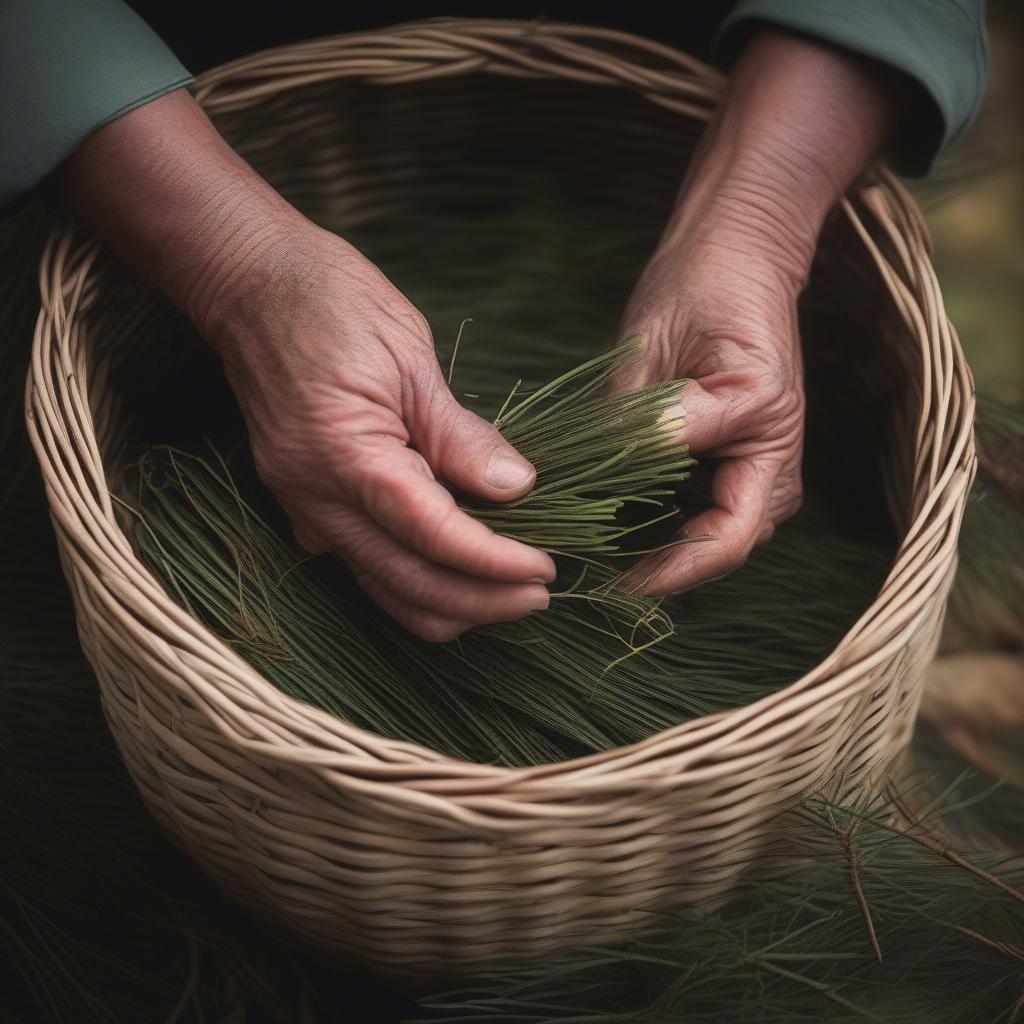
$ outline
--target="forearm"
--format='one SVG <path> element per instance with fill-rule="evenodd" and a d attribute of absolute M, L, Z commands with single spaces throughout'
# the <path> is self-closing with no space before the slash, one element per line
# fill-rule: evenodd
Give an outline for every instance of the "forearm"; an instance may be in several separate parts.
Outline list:
<path fill-rule="evenodd" d="M 877 64 L 828 45 L 779 31 L 764 31 L 751 42 L 736 65 L 720 105 L 693 160 L 661 245 L 669 247 L 696 231 L 711 234 L 721 243 L 734 239 L 748 254 L 765 256 L 798 285 L 805 279 L 824 218 L 863 168 L 879 151 L 900 115 L 899 79 Z"/>
<path fill-rule="evenodd" d="M 218 296 L 231 287 L 233 277 L 243 266 L 250 275 L 274 240 L 279 247 L 298 219 L 297 212 L 230 148 L 188 93 L 182 89 L 138 108 L 93 133 L 54 173 L 59 199 L 77 220 L 105 241 L 120 259 L 159 285 L 214 344 L 218 336 Z"/>

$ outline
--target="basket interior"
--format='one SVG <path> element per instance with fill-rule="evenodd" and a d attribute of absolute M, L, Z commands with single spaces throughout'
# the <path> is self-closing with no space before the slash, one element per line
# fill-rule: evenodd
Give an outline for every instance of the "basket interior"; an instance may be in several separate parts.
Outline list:
<path fill-rule="evenodd" d="M 422 210 L 425 204 L 442 203 L 445 215 L 486 223 L 489 206 L 513 202 L 539 187 L 548 200 L 556 231 L 560 197 L 567 208 L 584 198 L 601 224 L 628 221 L 641 226 L 632 264 L 609 287 L 584 250 L 577 255 L 583 291 L 601 281 L 599 299 L 607 333 L 594 339 L 598 347 L 613 341 L 619 315 L 675 197 L 701 125 L 668 112 L 629 92 L 565 82 L 498 79 L 474 76 L 414 85 L 373 86 L 349 81 L 296 89 L 220 118 L 217 125 L 250 162 L 311 219 L 356 241 L 373 241 L 376 226 Z M 863 248 L 847 224 L 837 216 L 827 227 L 800 313 L 807 371 L 808 417 L 805 474 L 809 486 L 845 515 L 843 528 L 895 545 L 908 480 L 890 429 L 893 409 L 917 401 L 903 362 L 886 358 L 889 302 Z M 136 504 L 134 462 L 145 444 L 167 443 L 198 452 L 208 437 L 223 451 L 241 435 L 240 418 L 218 362 L 187 323 L 147 286 L 110 264 L 104 264 L 97 303 L 90 314 L 90 390 L 108 483 L 130 505 Z M 459 322 L 432 323 L 442 356 Z M 548 313 L 536 308 L 536 330 L 543 335 Z M 424 273 L 431 273 L 431 251 L 423 249 Z M 382 268 L 404 290 L 406 284 L 383 263 Z"/>

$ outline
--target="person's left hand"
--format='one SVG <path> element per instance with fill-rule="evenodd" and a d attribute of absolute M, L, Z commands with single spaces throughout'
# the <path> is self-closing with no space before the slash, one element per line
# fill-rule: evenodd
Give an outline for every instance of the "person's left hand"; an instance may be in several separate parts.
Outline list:
<path fill-rule="evenodd" d="M 674 545 L 639 562 L 626 577 L 626 585 L 654 596 L 682 591 L 732 571 L 800 505 L 804 402 L 796 301 L 808 275 L 823 220 L 891 130 L 900 97 L 889 74 L 867 60 L 801 37 L 766 29 L 749 44 L 732 75 L 726 93 L 692 163 L 668 225 L 628 304 L 619 337 L 642 334 L 646 341 L 637 359 L 619 374 L 615 386 L 624 390 L 670 379 L 688 379 L 680 401 L 687 420 L 678 433 L 700 462 L 711 463 L 711 506 L 685 523 L 680 539 L 696 542 Z"/>
<path fill-rule="evenodd" d="M 800 508 L 804 410 L 802 369 L 795 308 L 797 285 L 779 261 L 751 257 L 741 244 L 742 237 L 723 228 L 695 244 L 672 244 L 659 250 L 643 274 L 626 311 L 621 336 L 640 334 L 646 339 L 640 354 L 627 366 L 615 383 L 624 390 L 670 379 L 688 379 L 681 399 L 686 418 L 678 436 L 700 460 L 717 460 L 711 483 L 712 506 L 686 522 L 685 537 L 707 539 L 673 548 L 638 564 L 628 578 L 648 594 L 670 594 L 718 577 L 741 565 L 754 546 L 769 539 L 777 525 Z"/>

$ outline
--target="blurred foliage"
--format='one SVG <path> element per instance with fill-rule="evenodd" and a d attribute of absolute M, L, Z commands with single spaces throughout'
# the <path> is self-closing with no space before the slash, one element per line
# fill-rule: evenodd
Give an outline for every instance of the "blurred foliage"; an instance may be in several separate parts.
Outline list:
<path fill-rule="evenodd" d="M 980 390 L 1007 404 L 1024 404 L 1024 129 L 1021 122 L 1024 96 L 1024 13 L 1019 4 L 995 4 L 990 16 L 991 68 L 987 93 L 972 128 L 943 157 L 928 181 L 912 183 L 912 189 L 926 211 L 935 246 L 934 261 L 943 289 L 947 310 L 964 346 Z"/>

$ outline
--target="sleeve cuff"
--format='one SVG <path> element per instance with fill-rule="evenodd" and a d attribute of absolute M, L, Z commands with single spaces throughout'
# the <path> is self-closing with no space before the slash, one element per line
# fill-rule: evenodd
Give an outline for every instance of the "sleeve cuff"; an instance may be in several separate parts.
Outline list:
<path fill-rule="evenodd" d="M 5 0 L 0 6 L 0 207 L 8 204 L 35 187 L 96 129 L 132 109 L 192 82 L 192 76 L 148 26 L 120 0 Z"/>
<path fill-rule="evenodd" d="M 733 62 L 750 36 L 760 27 L 772 24 L 823 40 L 875 60 L 905 74 L 916 88 L 912 109 L 887 155 L 897 172 L 912 176 L 925 176 L 940 152 L 966 129 L 975 114 L 983 96 L 988 63 L 988 50 L 984 19 L 984 4 L 979 0 L 862 0 L 856 3 L 837 3 L 833 0 L 741 0 L 721 27 L 717 41 L 718 60 L 726 66 Z"/>

